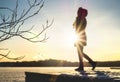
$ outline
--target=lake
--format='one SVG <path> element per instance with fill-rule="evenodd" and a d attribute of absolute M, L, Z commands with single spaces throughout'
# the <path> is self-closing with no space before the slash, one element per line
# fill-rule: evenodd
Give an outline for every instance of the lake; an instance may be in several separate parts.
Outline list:
<path fill-rule="evenodd" d="M 0 67 L 0 82 L 25 82 L 25 72 L 33 72 L 46 73 L 53 74 L 58 73 L 62 74 L 67 73 L 73 73 L 75 68 L 77 67 Z M 96 67 L 95 71 L 102 71 L 108 73 L 106 72 L 111 72 L 111 76 L 115 76 L 113 75 L 117 76 L 120 76 L 120 69 L 111 69 L 108 67 Z M 90 70 L 91 72 L 91 67 L 85 67 L 85 71 L 89 72 Z"/>

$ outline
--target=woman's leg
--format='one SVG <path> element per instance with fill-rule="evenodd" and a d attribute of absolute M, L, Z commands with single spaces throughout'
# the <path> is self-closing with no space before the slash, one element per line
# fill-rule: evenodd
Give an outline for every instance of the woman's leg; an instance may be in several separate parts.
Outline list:
<path fill-rule="evenodd" d="M 84 71 L 83 58 L 83 53 L 82 55 L 83 49 L 83 47 L 79 45 L 77 45 L 77 49 L 79 60 L 79 68 L 75 69 L 78 71 Z"/>
<path fill-rule="evenodd" d="M 87 54 L 83 53 L 84 58 L 87 59 L 92 66 L 93 67 L 92 70 L 94 70 L 96 66 L 96 62 L 93 61 Z"/>
<path fill-rule="evenodd" d="M 83 57 L 89 61 L 90 63 L 94 61 L 87 55 L 88 54 L 83 53 Z"/>

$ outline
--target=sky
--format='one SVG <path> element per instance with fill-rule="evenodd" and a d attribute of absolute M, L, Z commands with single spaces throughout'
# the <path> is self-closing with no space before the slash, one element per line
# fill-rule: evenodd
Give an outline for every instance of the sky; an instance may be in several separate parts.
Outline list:
<path fill-rule="evenodd" d="M 95 61 L 115 61 L 120 60 L 120 17 L 119 19 L 120 12 L 119 7 L 120 9 L 120 0 L 44 0 L 45 2 L 43 7 L 39 14 L 38 14 L 30 19 L 24 24 L 25 28 L 27 28 L 33 25 L 35 25 L 35 27 L 34 32 L 38 33 L 41 29 L 41 25 L 44 24 L 44 26 L 47 19 L 50 23 L 54 18 L 54 21 L 51 27 L 46 31 L 47 35 L 50 38 L 44 43 L 32 43 L 22 39 L 18 37 L 15 37 L 0 43 L 0 47 L 9 49 L 8 51 L 11 51 L 9 56 L 14 57 L 22 56 L 25 55 L 25 58 L 18 61 L 31 61 L 35 60 L 35 61 L 39 60 L 52 59 L 57 59 L 71 61 L 78 61 L 77 49 L 74 47 L 75 35 L 73 27 L 73 23 L 76 17 L 77 9 L 80 7 L 86 8 L 88 10 L 87 23 L 86 31 L 87 37 L 87 46 L 84 47 L 84 52 Z M 17 0 L 0 0 L 0 6 L 6 6 L 12 8 L 16 7 L 15 6 L 15 1 Z M 25 0 L 19 0 L 19 5 L 21 9 L 26 7 L 26 3 Z M 12 61 L 14 60 L 9 60 L 5 58 L 4 59 L 0 61 Z M 1 51 L 1 53 L 6 53 L 7 51 Z"/>

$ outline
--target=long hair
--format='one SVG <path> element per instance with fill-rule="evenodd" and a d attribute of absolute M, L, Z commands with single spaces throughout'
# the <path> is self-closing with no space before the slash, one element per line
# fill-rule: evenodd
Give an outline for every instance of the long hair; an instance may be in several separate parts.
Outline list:
<path fill-rule="evenodd" d="M 85 29 L 87 22 L 85 17 L 86 17 L 88 13 L 87 10 L 81 7 L 80 7 L 77 12 L 77 15 L 75 23 L 76 21 L 76 29 L 80 28 L 79 29 L 79 31 Z"/>

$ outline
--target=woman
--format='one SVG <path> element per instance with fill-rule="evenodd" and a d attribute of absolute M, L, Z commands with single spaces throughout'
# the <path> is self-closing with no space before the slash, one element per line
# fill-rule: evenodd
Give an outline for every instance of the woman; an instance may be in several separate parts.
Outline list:
<path fill-rule="evenodd" d="M 83 50 L 84 46 L 88 45 L 87 44 L 86 40 L 87 42 L 86 34 L 85 30 L 87 22 L 85 17 L 86 17 L 88 13 L 86 9 L 84 9 L 81 7 L 80 7 L 77 12 L 77 16 L 75 21 L 73 25 L 74 28 L 79 38 L 75 43 L 75 45 L 77 48 L 79 60 L 79 67 L 76 69 L 74 70 L 79 71 L 84 71 L 83 58 L 83 57 L 88 60 L 91 65 L 92 65 L 92 70 L 94 70 L 96 66 L 96 62 L 95 62 L 84 53 Z"/>

